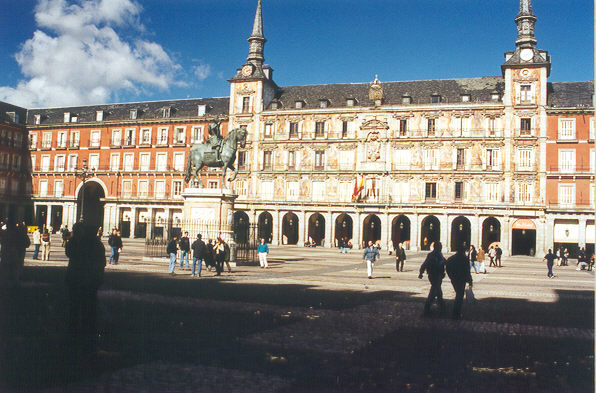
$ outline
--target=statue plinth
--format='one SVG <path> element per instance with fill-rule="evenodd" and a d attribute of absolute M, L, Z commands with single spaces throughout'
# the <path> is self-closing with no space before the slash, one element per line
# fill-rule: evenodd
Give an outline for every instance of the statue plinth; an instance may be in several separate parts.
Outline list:
<path fill-rule="evenodd" d="M 225 189 L 187 188 L 181 194 L 184 199 L 182 232 L 188 231 L 192 242 L 199 232 L 205 241 L 209 239 L 215 239 L 219 236 L 232 247 L 234 246 L 234 241 L 232 228 L 234 208 L 234 201 L 239 196 L 231 190 Z"/>

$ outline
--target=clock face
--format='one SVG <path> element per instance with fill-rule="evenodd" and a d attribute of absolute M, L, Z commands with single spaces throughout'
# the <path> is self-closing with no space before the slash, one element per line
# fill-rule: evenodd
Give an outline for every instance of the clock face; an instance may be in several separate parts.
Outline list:
<path fill-rule="evenodd" d="M 242 72 L 241 70 L 243 76 L 249 76 L 253 73 L 253 69 L 252 66 L 248 65 L 246 65 L 242 68 Z"/>
<path fill-rule="evenodd" d="M 528 61 L 532 59 L 534 54 L 532 49 L 528 49 L 526 48 L 527 49 L 522 49 L 520 53 L 520 58 L 525 61 Z"/>

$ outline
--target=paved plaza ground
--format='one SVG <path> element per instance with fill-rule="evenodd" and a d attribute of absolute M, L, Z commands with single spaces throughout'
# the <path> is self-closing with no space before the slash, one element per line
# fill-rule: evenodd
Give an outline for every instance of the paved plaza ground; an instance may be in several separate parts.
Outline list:
<path fill-rule="evenodd" d="M 456 322 L 435 312 L 431 317 L 422 317 L 423 304 L 429 288 L 428 280 L 416 278 L 425 253 L 409 253 L 405 272 L 396 273 L 394 259 L 384 251 L 371 280 L 367 278 L 360 250 L 343 255 L 333 248 L 271 247 L 270 269 L 242 265 L 218 277 L 204 270 L 202 278 L 191 278 L 190 271 L 177 269 L 177 276 L 167 276 L 168 260 L 142 260 L 143 242 L 126 240 L 120 265 L 106 267 L 104 284 L 99 294 L 99 353 L 91 359 L 74 362 L 66 331 L 66 293 L 63 283 L 67 261 L 57 240 L 49 262 L 27 260 L 20 288 L 2 291 L 1 307 L 0 391 L 85 392 L 336 392 L 477 392 L 594 392 L 594 272 L 575 271 L 575 265 L 555 268 L 556 279 L 547 279 L 545 265 L 540 258 L 504 257 L 503 268 L 488 268 L 488 274 L 473 274 L 476 303 L 464 305 L 464 319 Z M 454 293 L 447 279 L 442 286 L 450 311 Z"/>

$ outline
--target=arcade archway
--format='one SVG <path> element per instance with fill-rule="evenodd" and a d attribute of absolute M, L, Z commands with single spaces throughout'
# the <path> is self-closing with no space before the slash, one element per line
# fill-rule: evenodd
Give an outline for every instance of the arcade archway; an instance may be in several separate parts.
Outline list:
<path fill-rule="evenodd" d="M 381 239 L 381 222 L 378 216 L 374 214 L 369 214 L 365 219 L 363 223 L 363 247 L 367 246 L 369 241 L 372 241 L 374 243 Z"/>
<path fill-rule="evenodd" d="M 353 234 L 353 221 L 351 217 L 346 213 L 342 213 L 336 218 L 335 223 L 335 245 L 338 245 L 340 240 L 345 237 L 348 240 L 352 240 Z"/>
<path fill-rule="evenodd" d="M 536 248 L 536 227 L 534 222 L 530 219 L 522 218 L 514 222 L 512 226 L 512 243 L 511 247 L 512 251 L 512 255 L 523 255 L 534 256 Z"/>
<path fill-rule="evenodd" d="M 320 213 L 315 213 L 310 216 L 308 223 L 308 233 L 309 241 L 311 241 L 318 246 L 323 245 L 325 234 L 325 219 Z"/>
<path fill-rule="evenodd" d="M 299 235 L 299 222 L 298 218 L 295 214 L 290 212 L 284 215 L 282 222 L 282 244 L 295 245 L 298 243 Z"/>
<path fill-rule="evenodd" d="M 501 229 L 500 222 L 494 217 L 489 217 L 484 220 L 482 227 L 482 247 L 486 252 L 492 243 L 500 242 L 501 234 Z"/>
<path fill-rule="evenodd" d="M 80 189 L 77 198 L 77 217 L 83 220 L 88 224 L 95 228 L 98 228 L 103 225 L 104 214 L 105 194 L 101 185 L 95 181 L 87 181 Z"/>
<path fill-rule="evenodd" d="M 265 238 L 266 243 L 271 243 L 272 239 L 273 221 L 272 215 L 268 212 L 264 212 L 259 215 L 258 222 L 258 238 Z"/>
<path fill-rule="evenodd" d="M 433 242 L 440 241 L 440 223 L 437 217 L 431 215 L 426 217 L 422 222 L 421 229 L 421 250 L 430 250 L 430 247 Z"/>
<path fill-rule="evenodd" d="M 238 243 L 247 243 L 249 238 L 249 224 L 250 224 L 248 215 L 242 211 L 235 211 L 233 218 L 233 230 L 235 237 L 235 241 Z"/>
<path fill-rule="evenodd" d="M 403 243 L 404 248 L 409 249 L 409 244 L 411 236 L 410 233 L 410 221 L 405 215 L 401 215 L 394 218 L 392 222 L 392 232 L 391 236 L 393 248 L 397 247 L 399 243 Z"/>
<path fill-rule="evenodd" d="M 457 251 L 460 247 L 467 250 L 470 246 L 471 232 L 471 226 L 470 222 L 467 218 L 463 216 L 459 216 L 453 220 L 451 227 L 451 251 Z"/>

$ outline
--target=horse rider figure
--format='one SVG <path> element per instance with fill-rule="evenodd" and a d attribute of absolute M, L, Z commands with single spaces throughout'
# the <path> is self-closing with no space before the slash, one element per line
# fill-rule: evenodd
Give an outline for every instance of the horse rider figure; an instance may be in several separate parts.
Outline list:
<path fill-rule="evenodd" d="M 210 136 L 207 140 L 207 142 L 212 148 L 215 152 L 216 156 L 216 160 L 217 162 L 221 161 L 221 146 L 223 139 L 221 135 L 220 124 L 222 120 L 218 120 L 210 122 L 208 132 Z"/>

